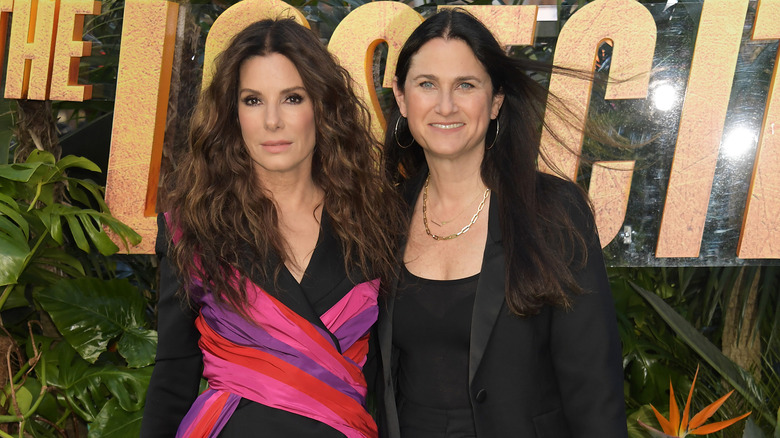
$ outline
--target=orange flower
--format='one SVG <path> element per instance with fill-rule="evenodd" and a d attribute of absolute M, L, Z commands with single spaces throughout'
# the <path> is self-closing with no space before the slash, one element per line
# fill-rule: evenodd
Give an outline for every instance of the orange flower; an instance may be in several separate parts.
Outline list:
<path fill-rule="evenodd" d="M 682 414 L 682 420 L 680 417 L 672 385 L 670 380 L 670 389 L 669 420 L 665 418 L 651 405 L 656 417 L 662 428 L 663 432 L 657 430 L 639 421 L 639 424 L 650 431 L 651 435 L 658 438 L 677 437 L 681 438 L 690 435 L 706 435 L 723 429 L 750 415 L 753 412 L 749 412 L 738 417 L 729 420 L 703 425 L 720 407 L 733 392 L 733 390 L 705 408 L 689 420 L 689 413 L 692 396 L 699 368 L 697 367 L 696 373 L 693 380 L 686 404 Z"/>

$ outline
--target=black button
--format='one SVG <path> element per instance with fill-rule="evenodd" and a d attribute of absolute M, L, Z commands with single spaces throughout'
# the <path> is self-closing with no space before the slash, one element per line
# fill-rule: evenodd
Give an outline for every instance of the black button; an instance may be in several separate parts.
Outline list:
<path fill-rule="evenodd" d="M 487 391 L 484 389 L 482 389 L 478 391 L 475 397 L 475 400 L 480 403 L 484 402 L 487 396 Z"/>

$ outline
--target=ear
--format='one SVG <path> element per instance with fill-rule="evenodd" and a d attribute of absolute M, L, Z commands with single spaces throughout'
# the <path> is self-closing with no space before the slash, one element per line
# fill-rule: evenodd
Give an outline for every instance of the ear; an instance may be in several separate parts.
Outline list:
<path fill-rule="evenodd" d="M 499 112 L 503 103 L 505 95 L 504 95 L 503 91 L 499 90 L 499 92 L 494 95 L 492 100 L 490 118 L 493 119 L 497 118 Z"/>
<path fill-rule="evenodd" d="M 398 78 L 394 77 L 392 85 L 393 93 L 395 97 L 397 103 L 399 107 L 399 110 L 402 116 L 405 117 L 407 116 L 407 109 L 405 101 L 405 97 L 404 93 L 401 89 L 398 84 Z"/>

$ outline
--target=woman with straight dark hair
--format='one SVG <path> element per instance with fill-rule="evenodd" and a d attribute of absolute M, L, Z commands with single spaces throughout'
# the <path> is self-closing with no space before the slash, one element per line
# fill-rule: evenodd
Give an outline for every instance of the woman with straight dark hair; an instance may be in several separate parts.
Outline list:
<path fill-rule="evenodd" d="M 465 11 L 448 9 L 429 17 L 412 34 L 400 52 L 393 89 L 398 107 L 389 120 L 385 143 L 386 168 L 402 191 L 408 207 L 409 232 L 402 252 L 403 264 L 386 309 L 380 312 L 379 339 L 383 371 L 380 431 L 391 438 L 500 437 L 627 437 L 620 347 L 615 312 L 591 208 L 583 191 L 570 181 L 538 171 L 539 144 L 547 96 L 545 89 L 528 76 L 527 71 L 552 68 L 510 58 L 485 26 Z"/>
<path fill-rule="evenodd" d="M 388 181 L 377 172 L 378 146 L 369 132 L 369 113 L 353 92 L 351 79 L 311 31 L 289 19 L 258 21 L 237 34 L 217 60 L 213 80 L 203 92 L 191 122 L 189 152 L 173 173 L 168 200 L 173 209 L 159 218 L 158 254 L 161 260 L 157 359 L 148 393 L 141 436 L 220 437 L 376 437 L 376 424 L 365 408 L 367 385 L 361 370 L 367 358 L 369 331 L 377 317 L 377 298 L 380 279 L 387 280 L 394 269 L 394 242 L 399 226 L 397 197 Z M 197 395 L 201 376 L 208 382 L 208 389 Z"/>

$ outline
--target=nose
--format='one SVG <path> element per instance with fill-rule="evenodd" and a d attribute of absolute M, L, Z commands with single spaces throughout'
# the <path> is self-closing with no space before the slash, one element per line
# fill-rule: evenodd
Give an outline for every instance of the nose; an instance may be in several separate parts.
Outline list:
<path fill-rule="evenodd" d="M 281 117 L 279 105 L 274 103 L 270 103 L 266 106 L 266 110 L 264 116 L 264 121 L 266 129 L 270 131 L 274 131 L 283 127 L 283 122 Z"/>
<path fill-rule="evenodd" d="M 452 91 L 442 90 L 438 96 L 438 101 L 436 106 L 436 110 L 438 114 L 445 116 L 457 112 L 458 108 L 453 95 Z"/>

